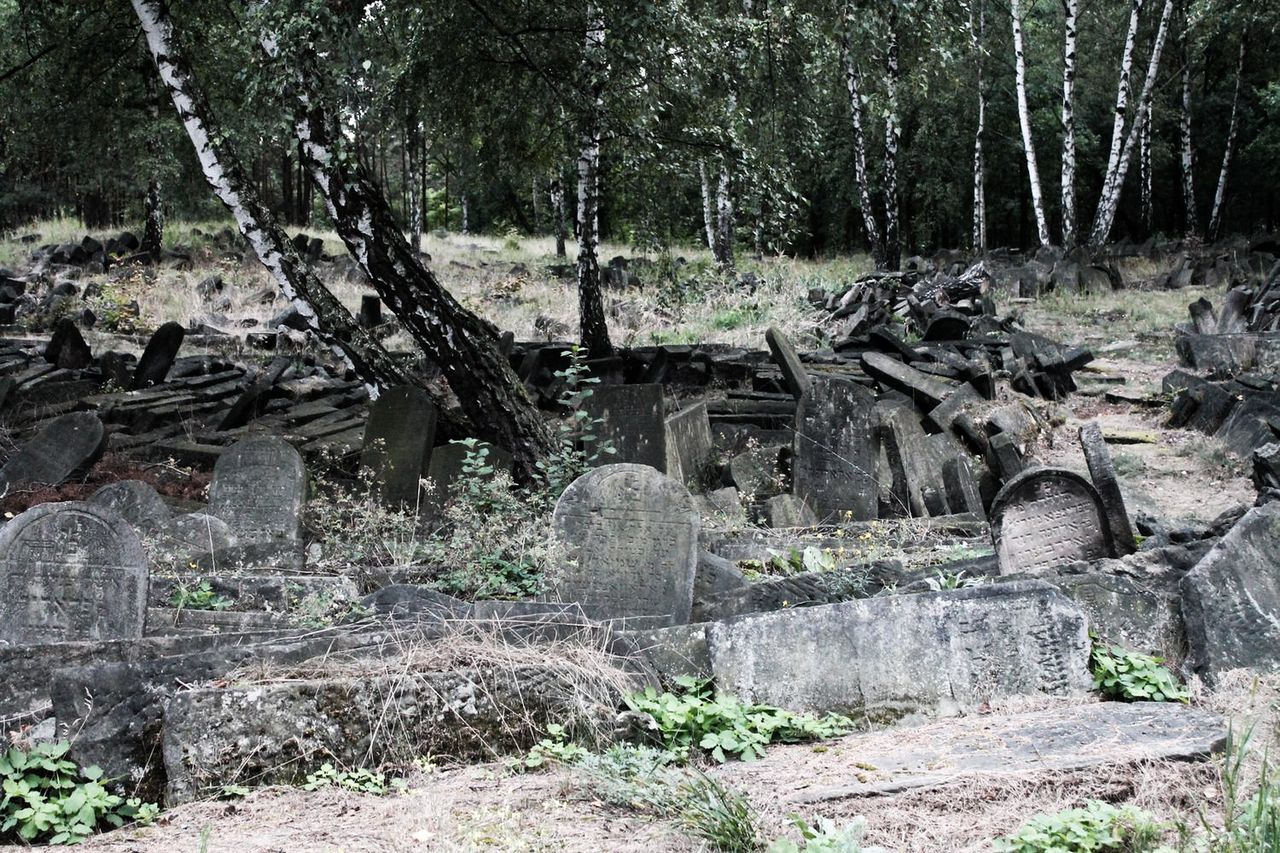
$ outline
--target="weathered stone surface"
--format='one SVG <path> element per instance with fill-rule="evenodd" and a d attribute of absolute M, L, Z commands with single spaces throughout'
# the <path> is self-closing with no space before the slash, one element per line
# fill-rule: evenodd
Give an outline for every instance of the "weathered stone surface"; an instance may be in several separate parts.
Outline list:
<path fill-rule="evenodd" d="M 1137 546 L 1114 466 L 1100 426 L 1095 420 L 1080 426 L 1079 436 L 1091 479 L 1103 504 L 1115 549 L 1118 555 L 1133 553 Z"/>
<path fill-rule="evenodd" d="M 782 331 L 775 327 L 770 327 L 765 334 L 767 344 L 772 356 L 782 373 L 786 387 L 799 401 L 810 387 L 810 379 L 801 362 L 790 340 Z"/>
<path fill-rule="evenodd" d="M 558 500 L 552 519 L 557 539 L 569 549 L 560 571 L 552 580 L 551 597 L 555 600 L 580 603 L 587 616 L 594 618 L 651 617 L 666 625 L 688 622 L 697 556 L 699 519 L 688 493 L 679 483 L 645 466 L 623 464 L 603 466 L 577 479 Z"/>
<path fill-rule="evenodd" d="M 763 445 L 751 448 L 733 457 L 728 464 L 729 477 L 740 494 L 750 500 L 759 501 L 780 493 L 785 489 L 784 475 L 780 462 L 781 447 L 774 445 Z"/>
<path fill-rule="evenodd" d="M 719 621 L 741 615 L 828 603 L 839 599 L 831 590 L 828 584 L 829 578 L 820 573 L 806 573 L 786 577 L 782 577 L 750 583 L 741 587 L 696 600 L 692 618 L 696 621 Z"/>
<path fill-rule="evenodd" d="M 172 512 L 158 493 L 149 484 L 134 480 L 120 481 L 103 486 L 87 499 L 88 503 L 105 508 L 118 514 L 139 531 L 150 531 L 172 519 Z"/>
<path fill-rule="evenodd" d="M 948 505 L 953 512 L 982 515 L 984 510 L 978 485 L 968 461 L 963 456 L 956 456 L 946 461 L 942 468 L 942 478 Z"/>
<path fill-rule="evenodd" d="M 401 386 L 382 393 L 372 405 L 365 428 L 361 464 L 371 472 L 380 498 L 389 505 L 417 508 L 420 502 L 420 482 L 426 475 L 435 439 L 437 412 L 426 392 L 413 386 Z"/>
<path fill-rule="evenodd" d="M 59 485 L 75 472 L 88 467 L 100 457 L 106 446 L 107 437 L 102 423 L 95 414 L 84 412 L 77 412 L 61 416 L 48 423 L 39 433 L 16 451 L 0 469 L 0 497 L 22 487 L 36 484 Z"/>
<path fill-rule="evenodd" d="M 874 397 L 865 388 L 845 379 L 816 377 L 797 408 L 793 460 L 793 493 L 802 498 L 820 519 L 840 518 L 847 512 L 856 520 L 868 520 L 878 517 L 877 474 L 879 443 Z"/>
<path fill-rule="evenodd" d="M 952 394 L 957 392 L 960 386 L 929 375 L 884 354 L 873 352 L 867 352 L 862 355 L 863 366 L 868 374 L 888 387 L 905 394 L 924 410 L 934 409 Z"/>
<path fill-rule="evenodd" d="M 1081 610 L 1053 587 L 1038 581 L 1019 581 L 934 593 L 880 597 L 742 617 L 708 628 L 710 653 L 718 686 L 746 700 L 803 710 L 865 713 L 876 719 L 893 719 L 913 712 L 952 713 L 975 708 L 986 700 L 1009 695 L 1078 695 L 1090 689 L 1089 646 L 1085 617 Z"/>
<path fill-rule="evenodd" d="M 730 486 L 711 491 L 703 495 L 693 495 L 694 505 L 702 519 L 704 528 L 713 525 L 726 525 L 732 527 L 746 523 L 746 513 L 737 487 Z"/>
<path fill-rule="evenodd" d="M 1095 489 L 1084 477 L 1064 469 L 1042 467 L 1022 472 L 1004 485 L 992 503 L 990 518 L 991 532 L 1003 574 L 1029 572 L 1097 559 L 1115 556 L 1104 509 Z"/>
<path fill-rule="evenodd" d="M 683 676 L 698 678 L 710 678 L 712 674 L 707 642 L 705 622 L 645 630 L 623 631 L 623 636 L 632 642 L 663 685 L 674 688 L 676 679 Z"/>
<path fill-rule="evenodd" d="M 1280 502 L 1274 502 L 1250 510 L 1182 580 L 1183 609 L 1192 667 L 1207 679 L 1232 668 L 1247 668 L 1268 671 L 1280 668 Z"/>
<path fill-rule="evenodd" d="M 698 555 L 693 592 L 695 602 L 699 600 L 725 593 L 747 586 L 748 582 L 735 563 L 720 556 L 701 550 Z"/>
<path fill-rule="evenodd" d="M 152 564 L 158 567 L 165 566 L 184 569 L 199 555 L 219 552 L 237 545 L 239 541 L 226 522 L 206 513 L 191 513 L 172 518 L 148 531 L 145 543 Z"/>
<path fill-rule="evenodd" d="M 768 527 L 776 529 L 813 527 L 819 523 L 816 515 L 801 498 L 793 494 L 781 494 L 768 499 L 764 504 L 765 521 Z"/>
<path fill-rule="evenodd" d="M 242 543 L 267 542 L 285 543 L 301 541 L 301 518 L 307 485 L 307 476 L 301 455 L 283 439 L 271 436 L 246 439 L 235 444 L 220 456 L 215 466 L 209 492 L 209 513 L 224 520 Z"/>
<path fill-rule="evenodd" d="M 470 605 L 427 586 L 408 584 L 394 584 L 382 588 L 360 600 L 360 610 L 371 615 L 418 621 L 436 619 L 466 618 L 471 612 Z"/>
<path fill-rule="evenodd" d="M 667 441 L 665 405 L 663 386 L 656 384 L 598 386 L 585 401 L 584 408 L 592 417 L 604 419 L 596 428 L 597 442 L 611 441 L 616 452 L 611 456 L 602 455 L 601 461 L 647 465 L 661 471 L 667 470 Z"/>
<path fill-rule="evenodd" d="M 135 531 L 119 516 L 101 507 L 79 502 L 40 505 L 24 512 L 0 529 L 0 641 L 25 644 L 78 640 L 104 640 L 141 637 L 145 622 L 148 580 L 147 560 Z"/>
<path fill-rule="evenodd" d="M 56 323 L 55 328 L 45 352 L 45 360 L 61 369 L 78 370 L 88 367 L 93 362 L 90 348 L 73 320 L 65 317 Z"/>
<path fill-rule="evenodd" d="M 1256 360 L 1257 340 L 1255 335 L 1247 334 L 1179 335 L 1174 342 L 1182 366 L 1208 371 L 1218 376 L 1232 376 L 1251 368 Z"/>
<path fill-rule="evenodd" d="M 157 329 L 150 338 L 140 359 L 132 379 L 131 389 L 138 390 L 164 382 L 176 358 L 185 336 L 185 331 L 181 324 L 174 322 L 166 322 Z"/>
<path fill-rule="evenodd" d="M 1125 648 L 1174 660 L 1181 658 L 1185 645 L 1180 603 L 1175 587 L 1152 580 L 1145 580 L 1097 571 L 1078 573 L 1063 573 L 1045 578 L 1077 603 L 1085 613 L 1091 629 L 1105 641 L 1120 645 Z"/>
<path fill-rule="evenodd" d="M 714 443 L 705 402 L 699 402 L 668 417 L 665 422 L 667 463 L 665 469 L 667 474 L 690 488 L 700 487 L 706 483 L 713 459 Z"/>

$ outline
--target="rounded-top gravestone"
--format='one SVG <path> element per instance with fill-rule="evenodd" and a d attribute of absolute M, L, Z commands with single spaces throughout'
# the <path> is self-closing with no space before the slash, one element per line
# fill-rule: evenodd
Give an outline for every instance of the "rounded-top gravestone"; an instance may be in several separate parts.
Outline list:
<path fill-rule="evenodd" d="M 107 438 L 103 424 L 97 416 L 88 412 L 77 412 L 60 416 L 51 421 L 35 436 L 18 449 L 0 469 L 0 496 L 7 494 L 10 490 L 33 484 L 59 485 L 76 471 L 87 467 L 97 460 L 105 449 Z"/>
<path fill-rule="evenodd" d="M 107 509 L 82 502 L 40 504 L 8 522 L 0 532 L 0 640 L 21 644 L 136 638 L 143 634 L 148 588 L 147 561 L 137 534 L 123 518 Z"/>
<path fill-rule="evenodd" d="M 599 619 L 641 617 L 647 622 L 670 625 L 687 623 L 690 615 L 697 556 L 699 517 L 688 492 L 682 485 L 647 465 L 617 464 L 600 467 L 577 479 L 557 501 L 553 522 L 556 538 L 568 548 L 567 559 L 553 579 L 549 596 L 554 600 L 579 603 L 586 616 Z"/>
<path fill-rule="evenodd" d="M 100 488 L 87 499 L 89 503 L 114 511 L 140 531 L 148 531 L 166 523 L 172 518 L 172 512 L 158 493 L 147 483 L 135 480 L 126 480 L 111 483 Z"/>
<path fill-rule="evenodd" d="M 241 440 L 223 452 L 215 465 L 209 492 L 209 512 L 227 523 L 233 533 L 244 543 L 293 543 L 301 540 L 301 518 L 307 484 L 307 476 L 302 456 L 287 442 L 272 435 Z"/>
<path fill-rule="evenodd" d="M 1063 469 L 1041 467 L 1024 471 L 1007 482 L 994 498 L 990 513 L 990 526 L 1001 574 L 1009 574 L 1049 570 L 1074 563 L 1116 556 L 1104 508 L 1096 490 L 1089 481 L 1077 473 Z"/>

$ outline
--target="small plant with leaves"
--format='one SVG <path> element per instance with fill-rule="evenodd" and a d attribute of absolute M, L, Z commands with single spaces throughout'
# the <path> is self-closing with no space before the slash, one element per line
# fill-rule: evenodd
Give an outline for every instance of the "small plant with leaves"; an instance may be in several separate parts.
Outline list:
<path fill-rule="evenodd" d="M 933 591 L 955 590 L 980 585 L 984 582 L 985 578 L 979 577 L 967 576 L 965 571 L 953 572 L 939 570 L 934 577 L 925 579 L 926 585 Z"/>
<path fill-rule="evenodd" d="M 188 585 L 179 580 L 176 584 L 170 599 L 170 605 L 179 610 L 190 610 L 221 611 L 229 609 L 234 605 L 234 600 L 229 597 L 216 593 L 208 580 L 202 580 L 195 584 Z"/>
<path fill-rule="evenodd" d="M 159 812 L 158 806 L 135 799 L 127 799 L 108 790 L 101 769 L 91 766 L 82 769 L 66 757 L 71 745 L 67 741 L 43 743 L 28 751 L 11 748 L 0 756 L 0 838 L 14 838 L 28 844 L 38 842 L 55 845 L 76 843 L 98 831 L 122 826 L 128 822 L 150 823 Z"/>
<path fill-rule="evenodd" d="M 1034 817 L 1013 834 L 996 840 L 995 848 L 998 853 L 1158 853 L 1164 828 L 1151 814 L 1131 805 L 1118 807 L 1101 801 L 1091 800 L 1082 807 Z"/>
<path fill-rule="evenodd" d="M 587 350 L 574 344 L 565 355 L 569 362 L 564 369 L 554 372 L 554 376 L 564 382 L 564 389 L 557 401 L 569 414 L 558 426 L 556 448 L 536 464 L 549 501 L 555 501 L 573 481 L 596 465 L 601 458 L 617 453 L 611 442 L 598 440 L 597 431 L 603 423 L 603 419 L 592 417 L 585 407 L 586 402 L 593 394 L 599 378 L 588 377 Z"/>
<path fill-rule="evenodd" d="M 883 847 L 863 847 L 862 840 L 865 830 L 865 819 L 860 816 L 847 823 L 841 824 L 829 818 L 818 817 L 811 823 L 796 815 L 791 815 L 792 822 L 800 834 L 800 842 L 787 838 L 778 838 L 768 847 L 768 853 L 888 853 Z"/>
<path fill-rule="evenodd" d="M 551 764 L 573 764 L 585 757 L 589 751 L 583 747 L 568 740 L 568 734 L 564 727 L 558 724 L 548 724 L 547 729 L 547 736 L 534 745 L 520 763 L 520 769 L 535 769 L 545 767 Z"/>
<path fill-rule="evenodd" d="M 797 742 L 835 737 L 853 730 L 852 720 L 834 713 L 821 717 L 809 714 L 799 714 L 770 706 L 747 704 L 730 695 L 714 693 L 708 680 L 682 677 L 676 681 L 685 692 L 679 695 L 668 692 L 659 693 L 651 686 L 644 691 L 627 697 L 626 702 L 633 711 L 648 714 L 654 719 L 665 748 L 686 758 L 694 748 L 704 751 L 717 762 L 726 762 L 730 757 L 750 761 L 762 756 L 768 744 L 776 742 Z"/>
<path fill-rule="evenodd" d="M 1091 653 L 1091 661 L 1094 678 L 1094 689 L 1100 691 L 1105 697 L 1126 701 L 1189 701 L 1189 692 L 1163 664 L 1163 658 L 1128 651 L 1120 647 L 1100 642 L 1095 635 Z"/>
<path fill-rule="evenodd" d="M 697 773 L 681 786 L 677 794 L 679 823 L 693 835 L 706 841 L 712 849 L 729 853 L 740 853 L 757 850 L 761 847 L 759 822 L 755 811 L 746 795 L 702 773 Z"/>
<path fill-rule="evenodd" d="M 389 782 L 386 774 L 374 772 L 363 768 L 351 770 L 340 770 L 330 763 L 324 763 L 317 771 L 308 774 L 302 788 L 309 791 L 330 787 L 335 787 L 354 792 L 372 794 L 381 796 L 391 792 L 404 790 L 407 785 L 406 779 L 392 778 Z"/>
<path fill-rule="evenodd" d="M 1266 752 L 1262 755 L 1253 784 L 1246 784 L 1246 763 L 1249 758 L 1253 733 L 1252 728 L 1239 736 L 1232 727 L 1228 732 L 1222 767 L 1222 813 L 1220 823 L 1204 812 L 1199 815 L 1202 832 L 1202 847 L 1214 853 L 1270 853 L 1280 849 L 1280 780 Z"/>

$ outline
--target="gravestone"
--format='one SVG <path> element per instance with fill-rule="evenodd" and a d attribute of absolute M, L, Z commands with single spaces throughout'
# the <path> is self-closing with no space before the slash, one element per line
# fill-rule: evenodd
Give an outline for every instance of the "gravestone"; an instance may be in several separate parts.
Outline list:
<path fill-rule="evenodd" d="M 301 543 L 301 517 L 307 485 L 307 475 L 301 455 L 284 440 L 272 435 L 241 440 L 223 452 L 215 465 L 209 492 L 209 512 L 227 523 L 233 533 L 244 543 Z"/>
<path fill-rule="evenodd" d="M 92 494 L 87 500 L 91 504 L 105 508 L 121 516 L 137 530 L 142 531 L 152 530 L 168 522 L 172 516 L 172 512 L 158 493 L 147 483 L 134 480 L 126 480 L 105 485 Z"/>
<path fill-rule="evenodd" d="M 1002 574 L 1031 573 L 1053 569 L 1074 563 L 1116 556 L 1102 502 L 1092 484 L 1075 472 L 1061 469 L 1043 467 L 1024 471 L 1004 485 L 993 500 L 990 515 L 990 526 Z"/>
<path fill-rule="evenodd" d="M 866 351 L 861 357 L 864 371 L 887 387 L 898 391 L 908 396 L 919 406 L 926 411 L 937 407 L 952 394 L 958 392 L 961 386 L 925 373 L 884 354 Z"/>
<path fill-rule="evenodd" d="M 144 628 L 148 587 L 147 561 L 137 534 L 124 519 L 104 508 L 81 502 L 40 504 L 7 523 L 0 532 L 0 641 L 28 644 L 81 640 L 109 640 L 141 637 Z"/>
<path fill-rule="evenodd" d="M 192 513 L 174 517 L 150 531 L 146 544 L 153 564 L 158 566 L 167 563 L 173 568 L 186 569 L 194 557 L 236 547 L 238 539 L 224 520 L 205 513 Z"/>
<path fill-rule="evenodd" d="M 102 423 L 95 414 L 87 412 L 78 412 L 61 416 L 48 423 L 42 430 L 14 453 L 0 470 L 0 497 L 15 489 L 34 484 L 59 485 L 77 471 L 88 467 L 100 457 L 106 445 L 107 437 Z"/>
<path fill-rule="evenodd" d="M 977 482 L 966 459 L 960 455 L 946 461 L 942 468 L 942 477 L 949 507 L 955 513 L 970 513 L 981 516 L 984 510 Z"/>
<path fill-rule="evenodd" d="M 77 370 L 86 368 L 92 364 L 92 356 L 90 348 L 73 320 L 69 318 L 63 318 L 57 322 L 44 354 L 47 362 L 62 369 Z"/>
<path fill-rule="evenodd" d="M 853 382 L 839 378 L 813 377 L 809 388 L 797 406 L 793 461 L 793 493 L 802 498 L 821 521 L 851 513 L 853 520 L 876 519 L 878 498 L 877 467 L 880 454 L 875 399 L 869 391 Z"/>
<path fill-rule="evenodd" d="M 1181 580 L 1182 606 L 1192 669 L 1208 680 L 1229 669 L 1242 668 L 1269 671 L 1280 669 L 1280 574 L 1277 570 L 1277 556 L 1280 552 L 1280 502 L 1272 502 L 1250 510 Z"/>
<path fill-rule="evenodd" d="M 681 484 L 643 465 L 619 464 L 600 467 L 574 481 L 557 502 L 553 522 L 556 538 L 569 549 L 560 574 L 552 580 L 551 600 L 579 603 L 587 616 L 594 618 L 649 617 L 646 621 L 662 625 L 683 624 L 689 620 L 697 558 L 699 519 L 690 496 Z"/>
<path fill-rule="evenodd" d="M 708 642 L 717 687 L 744 700 L 798 710 L 863 714 L 872 722 L 890 722 L 912 712 L 952 714 L 974 709 L 998 697 L 1016 695 L 1080 696 L 1093 684 L 1088 667 L 1090 647 L 1084 614 L 1069 598 L 1042 581 L 1018 581 L 940 592 L 880 597 L 750 615 L 710 624 Z"/>
<path fill-rule="evenodd" d="M 770 327 L 766 332 L 766 341 L 772 356 L 782 373 L 786 387 L 799 401 L 811 385 L 810 379 L 791 342 L 783 332 L 775 327 Z"/>
<path fill-rule="evenodd" d="M 438 519 L 449 501 L 454 484 L 463 473 L 463 467 L 469 448 L 459 443 L 449 443 L 436 448 L 432 451 L 425 478 L 430 484 L 429 493 L 423 496 L 423 508 L 420 514 L 429 519 Z M 489 450 L 485 463 L 496 471 L 510 471 L 513 462 L 511 454 L 500 448 L 480 442 L 473 453 L 483 448 Z"/>
<path fill-rule="evenodd" d="M 604 421 L 595 427 L 596 445 L 611 441 L 616 453 L 611 455 L 601 454 L 599 461 L 603 463 L 630 463 L 650 466 L 660 471 L 667 470 L 667 434 L 665 424 L 665 404 L 662 386 L 657 384 L 598 386 L 584 402 L 584 409 L 594 418 L 600 418 Z"/>
<path fill-rule="evenodd" d="M 772 497 L 764 502 L 764 519 L 767 526 L 773 529 L 810 527 L 818 525 L 818 519 L 804 501 L 796 495 L 787 493 Z"/>
<path fill-rule="evenodd" d="M 1105 508 L 1109 526 L 1116 549 L 1122 555 L 1133 553 L 1137 546 L 1119 485 L 1116 472 L 1100 426 L 1095 420 L 1080 426 L 1079 436 L 1091 479 Z"/>
<path fill-rule="evenodd" d="M 185 336 L 185 329 L 177 322 L 166 322 L 157 329 L 150 338 L 134 372 L 131 386 L 132 390 L 138 390 L 164 382 L 176 358 Z"/>
<path fill-rule="evenodd" d="M 667 459 L 666 473 L 683 484 L 701 485 L 711 464 L 714 449 L 706 403 L 700 402 L 668 417 L 665 422 Z"/>
<path fill-rule="evenodd" d="M 371 406 L 364 433 L 362 465 L 372 473 L 376 490 L 383 501 L 389 505 L 416 508 L 419 504 L 419 487 L 421 479 L 426 475 L 436 433 L 437 411 L 424 390 L 410 386 L 402 386 L 383 392 Z"/>

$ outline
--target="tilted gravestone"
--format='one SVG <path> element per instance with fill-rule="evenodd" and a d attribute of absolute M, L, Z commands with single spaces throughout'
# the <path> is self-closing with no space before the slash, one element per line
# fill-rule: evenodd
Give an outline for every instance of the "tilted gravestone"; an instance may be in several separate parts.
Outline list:
<path fill-rule="evenodd" d="M 711 624 L 708 630 L 709 650 L 717 686 L 745 700 L 799 710 L 865 713 L 873 720 L 886 722 L 916 711 L 947 713 L 971 710 L 996 697 L 1014 695 L 1081 695 L 1090 688 L 1089 643 L 1084 615 L 1072 601 L 1043 581 L 1018 581 L 941 592 L 881 597 L 750 615 Z"/>
<path fill-rule="evenodd" d="M 584 402 L 584 409 L 594 418 L 600 418 L 603 422 L 595 427 L 596 445 L 609 441 L 616 451 L 613 455 L 601 454 L 599 461 L 603 463 L 630 463 L 650 466 L 660 471 L 667 469 L 667 434 L 665 424 L 665 404 L 662 386 L 657 384 L 598 386 Z"/>
<path fill-rule="evenodd" d="M 1105 508 L 1109 526 L 1116 549 L 1121 555 L 1133 553 L 1137 546 L 1120 488 L 1116 472 L 1100 426 L 1095 420 L 1080 426 L 1079 436 L 1091 479 Z"/>
<path fill-rule="evenodd" d="M 419 505 L 419 482 L 426 476 L 435 438 L 437 412 L 425 391 L 411 386 L 402 386 L 383 392 L 371 407 L 364 434 L 362 465 L 372 473 L 375 485 L 381 499 L 391 506 L 402 505 L 413 509 Z"/>
<path fill-rule="evenodd" d="M 850 512 L 853 520 L 869 520 L 877 518 L 879 441 L 874 395 L 848 379 L 815 377 L 797 407 L 793 460 L 793 493 L 802 498 L 821 521 Z"/>
<path fill-rule="evenodd" d="M 85 411 L 60 416 L 49 423 L 42 430 L 14 453 L 0 470 L 0 496 L 22 487 L 34 484 L 59 485 L 76 471 L 87 467 L 100 457 L 106 446 L 106 434 L 102 423 L 96 415 Z"/>
<path fill-rule="evenodd" d="M 158 493 L 147 483 L 135 480 L 127 480 L 108 484 L 100 488 L 87 499 L 89 503 L 108 509 L 118 514 L 139 531 L 153 530 L 172 519 L 172 512 Z"/>
<path fill-rule="evenodd" d="M 602 466 L 574 481 L 557 502 L 552 522 L 557 540 L 569 549 L 559 575 L 552 579 L 551 600 L 579 603 L 587 616 L 594 618 L 648 617 L 647 621 L 658 624 L 681 624 L 689 621 L 697 559 L 699 518 L 687 489 L 674 480 L 645 466 L 628 464 Z"/>
<path fill-rule="evenodd" d="M 307 486 L 307 475 L 301 455 L 283 439 L 267 436 L 242 440 L 223 452 L 215 465 L 209 492 L 209 513 L 226 522 L 242 543 L 296 543 L 301 541 L 301 518 Z"/>
<path fill-rule="evenodd" d="M 1078 562 L 1116 556 L 1102 502 L 1092 484 L 1075 472 L 1061 469 L 1042 467 L 1024 471 L 1004 485 L 993 500 L 990 513 L 990 526 L 1002 574 L 1027 573 L 1052 569 Z"/>
<path fill-rule="evenodd" d="M 1272 502 L 1248 511 L 1181 581 L 1182 607 L 1192 668 L 1210 681 L 1218 674 L 1238 667 L 1272 672 L 1280 668 L 1280 572 L 1276 571 L 1280 552 L 1280 502 Z"/>
<path fill-rule="evenodd" d="M 157 329 L 150 338 L 134 372 L 131 388 L 137 390 L 163 383 L 172 367 L 185 336 L 185 331 L 181 324 L 174 322 L 166 322 Z"/>
<path fill-rule="evenodd" d="M 770 327 L 766 332 L 766 341 L 772 356 L 782 373 L 786 387 L 797 399 L 801 399 L 812 384 L 795 349 L 788 337 L 776 327 Z"/>
<path fill-rule="evenodd" d="M 711 463 L 714 450 L 713 442 L 706 402 L 699 402 L 666 418 L 666 473 L 683 484 L 701 484 Z"/>
<path fill-rule="evenodd" d="M 80 502 L 40 504 L 8 522 L 0 532 L 0 641 L 29 644 L 65 641 L 140 638 L 144 629 L 148 587 L 147 561 L 137 534 L 123 518 L 103 508 Z"/>

